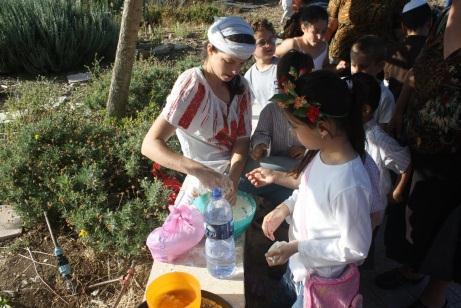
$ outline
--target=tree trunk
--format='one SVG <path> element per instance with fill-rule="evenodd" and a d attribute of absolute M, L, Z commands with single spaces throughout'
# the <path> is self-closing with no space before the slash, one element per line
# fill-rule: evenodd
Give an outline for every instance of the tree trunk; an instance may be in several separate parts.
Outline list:
<path fill-rule="evenodd" d="M 131 79 L 132 70 L 135 58 L 137 36 L 142 15 L 142 6 L 143 0 L 125 0 L 123 11 L 119 38 L 114 66 L 112 74 L 109 96 L 107 102 L 107 108 L 108 116 L 119 118 L 124 115 L 128 99 L 129 87 Z"/>

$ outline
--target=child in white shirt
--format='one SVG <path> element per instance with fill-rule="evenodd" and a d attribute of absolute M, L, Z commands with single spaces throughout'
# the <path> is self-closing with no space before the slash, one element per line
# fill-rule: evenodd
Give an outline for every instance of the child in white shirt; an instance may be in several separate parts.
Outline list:
<path fill-rule="evenodd" d="M 251 138 L 250 149 L 250 157 L 247 161 L 245 170 L 250 171 L 256 168 L 261 167 L 283 171 L 291 171 L 297 166 L 307 150 L 291 131 L 290 126 L 283 112 L 275 102 L 271 102 L 262 110 L 258 124 Z M 277 66 L 277 78 L 282 82 L 290 79 L 294 81 L 295 77 L 290 75 L 290 70 L 295 70 L 307 74 L 311 72 L 313 67 L 313 62 L 310 56 L 294 50 L 292 50 L 283 56 L 280 60 Z M 255 187 L 245 179 L 242 179 L 238 189 L 264 198 L 274 207 L 284 201 L 292 192 L 292 190 L 278 185 L 273 185 L 267 186 L 261 189 Z M 283 93 L 284 91 L 283 86 L 279 89 Z"/>
<path fill-rule="evenodd" d="M 293 89 L 290 97 L 280 95 L 275 98 L 284 109 L 288 120 L 301 143 L 307 148 L 319 151 L 314 155 L 307 154 L 296 171 L 296 175 L 300 178 L 299 187 L 289 199 L 265 216 L 262 227 L 264 234 L 270 239 L 274 240 L 274 233 L 285 219 L 290 223 L 289 236 L 290 241 L 268 251 L 266 255 L 268 264 L 272 266 L 283 264 L 288 261 L 295 287 L 297 297 L 295 305 L 303 305 L 303 290 L 313 275 L 332 280 L 342 275 L 345 270 L 366 258 L 370 244 L 372 234 L 370 216 L 371 198 L 372 190 L 370 180 L 363 164 L 365 153 L 365 141 L 363 127 L 359 120 L 359 112 L 356 108 L 345 82 L 333 73 L 326 71 L 317 71 L 300 77 L 294 84 L 284 86 Z M 296 187 L 297 182 L 292 179 L 275 177 L 269 173 L 263 174 L 256 170 L 247 175 L 251 182 L 257 186 L 272 183 Z M 334 293 L 334 286 L 330 289 L 324 287 L 323 292 Z M 339 297 L 331 300 L 341 300 Z"/>
<path fill-rule="evenodd" d="M 359 72 L 368 74 L 377 77 L 377 75 L 383 71 L 387 54 L 387 49 L 384 41 L 375 35 L 366 35 L 355 42 L 351 49 L 350 55 L 351 59 L 351 73 L 354 74 Z M 373 116 L 376 122 L 384 127 L 389 123 L 392 118 L 395 108 L 395 100 L 391 91 L 385 85 L 381 80 L 380 85 L 381 94 L 378 106 L 375 110 Z"/>
<path fill-rule="evenodd" d="M 357 73 L 351 77 L 354 87 L 356 96 L 360 97 L 360 103 L 362 110 L 362 119 L 364 126 L 367 142 L 365 147 L 367 152 L 374 160 L 380 172 L 379 188 L 382 199 L 392 203 L 398 203 L 402 201 L 402 197 L 411 175 L 411 159 L 408 147 L 402 147 L 394 138 L 389 135 L 379 126 L 374 118 L 375 111 L 378 107 L 380 91 L 378 84 L 373 76 L 362 73 Z M 390 171 L 396 173 L 399 177 L 393 188 Z"/>
<path fill-rule="evenodd" d="M 276 93 L 278 88 L 276 75 L 277 65 L 277 58 L 274 57 L 275 49 L 275 44 L 276 34 L 273 26 L 267 19 L 263 19 L 256 22 L 252 25 L 255 33 L 254 36 L 256 43 L 256 48 L 253 54 L 255 62 L 244 75 L 245 79 L 248 81 L 252 94 L 252 123 L 253 131 L 256 128 L 261 110 L 269 103 L 269 99 Z"/>

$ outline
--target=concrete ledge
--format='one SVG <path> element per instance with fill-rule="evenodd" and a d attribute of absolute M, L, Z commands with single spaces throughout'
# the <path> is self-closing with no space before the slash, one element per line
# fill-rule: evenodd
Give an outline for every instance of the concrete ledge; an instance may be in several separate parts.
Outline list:
<path fill-rule="evenodd" d="M 244 291 L 243 264 L 244 234 L 236 242 L 236 247 L 237 269 L 233 276 L 227 279 L 219 279 L 215 278 L 208 273 L 204 251 L 204 239 L 187 253 L 175 260 L 174 264 L 165 263 L 154 261 L 146 287 L 156 278 L 163 274 L 175 271 L 187 272 L 197 278 L 200 283 L 202 289 L 211 292 L 220 296 L 232 305 L 232 307 L 239 308 L 245 306 Z"/>

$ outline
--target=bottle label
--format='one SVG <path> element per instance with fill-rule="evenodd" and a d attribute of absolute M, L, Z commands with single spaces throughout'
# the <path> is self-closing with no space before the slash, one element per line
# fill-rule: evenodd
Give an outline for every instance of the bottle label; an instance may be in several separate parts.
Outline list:
<path fill-rule="evenodd" d="M 205 234 L 207 238 L 218 240 L 223 240 L 227 239 L 233 235 L 234 229 L 234 224 L 233 220 L 232 220 L 225 224 L 218 225 L 204 224 L 206 225 L 206 229 Z"/>

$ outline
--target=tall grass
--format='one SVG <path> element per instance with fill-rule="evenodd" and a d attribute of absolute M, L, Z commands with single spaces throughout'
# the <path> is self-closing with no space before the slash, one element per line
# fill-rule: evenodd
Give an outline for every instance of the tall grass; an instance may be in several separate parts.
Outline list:
<path fill-rule="evenodd" d="M 35 74 L 64 72 L 80 68 L 92 62 L 96 55 L 109 59 L 113 59 L 115 53 L 119 27 L 105 4 L 89 5 L 80 1 L 70 0 L 2 0 L 0 14 L 0 71 L 13 72 L 25 72 Z"/>

